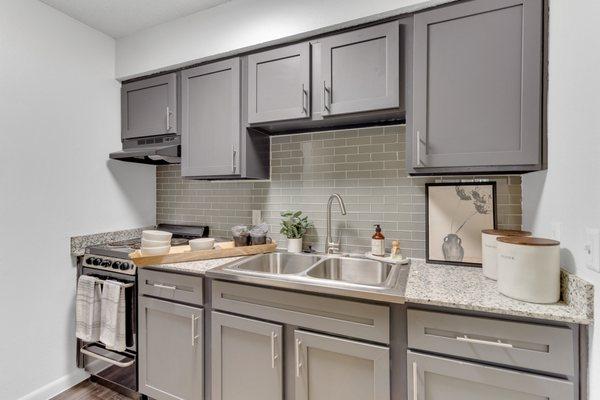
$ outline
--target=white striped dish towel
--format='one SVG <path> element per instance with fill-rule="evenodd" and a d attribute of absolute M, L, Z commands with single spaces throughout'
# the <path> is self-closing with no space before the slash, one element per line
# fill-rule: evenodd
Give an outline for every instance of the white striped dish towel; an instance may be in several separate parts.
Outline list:
<path fill-rule="evenodd" d="M 126 347 L 126 338 L 125 331 L 126 327 L 125 316 L 125 288 L 122 283 L 110 280 L 105 280 L 102 291 L 101 300 L 101 314 L 100 337 L 100 341 L 104 343 L 107 349 L 117 351 L 124 351 Z"/>
<path fill-rule="evenodd" d="M 83 275 L 78 278 L 76 301 L 76 337 L 84 341 L 89 342 L 99 341 L 100 336 L 101 314 L 101 296 L 100 285 L 95 277 Z"/>

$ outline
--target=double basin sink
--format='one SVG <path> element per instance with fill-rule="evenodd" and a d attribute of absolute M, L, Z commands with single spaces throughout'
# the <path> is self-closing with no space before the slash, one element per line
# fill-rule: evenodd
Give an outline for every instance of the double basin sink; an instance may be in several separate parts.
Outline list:
<path fill-rule="evenodd" d="M 228 271 L 259 276 L 279 277 L 288 280 L 299 280 L 328 285 L 367 286 L 373 288 L 387 289 L 394 286 L 398 275 L 399 266 L 392 264 L 364 258 L 286 253 L 272 253 L 256 255 L 228 267 Z"/>

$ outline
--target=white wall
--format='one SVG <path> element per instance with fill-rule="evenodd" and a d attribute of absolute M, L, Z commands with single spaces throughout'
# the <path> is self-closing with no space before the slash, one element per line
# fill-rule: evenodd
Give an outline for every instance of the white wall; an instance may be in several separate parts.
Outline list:
<path fill-rule="evenodd" d="M 446 0 L 305 0 L 301 1 L 285 0 L 235 0 L 225 4 L 147 29 L 117 40 L 117 52 L 116 75 L 120 79 L 159 70 L 167 67 L 250 46 L 376 14 L 424 3 L 433 5 L 450 1 Z"/>
<path fill-rule="evenodd" d="M 121 164 L 107 161 L 109 151 L 119 150 L 120 114 L 119 85 L 114 79 L 115 41 L 35 0 L 1 0 L 0 5 L 0 399 L 46 399 L 84 376 L 75 366 L 74 303 L 76 271 L 69 253 L 70 235 L 136 227 L 155 223 L 155 186 L 154 167 Z"/>
<path fill-rule="evenodd" d="M 596 285 L 595 316 L 600 318 L 600 274 L 586 269 L 584 251 L 585 227 L 600 228 L 600 50 L 600 3 L 596 0 L 580 0 L 576 1 L 550 0 L 549 45 L 549 84 L 548 115 L 549 167 L 547 171 L 523 175 L 523 201 L 524 227 L 546 237 L 551 234 L 551 223 L 562 222 L 561 237 L 561 260 L 564 266 Z M 600 400 L 600 331 L 596 323 L 591 346 L 590 399 Z"/>

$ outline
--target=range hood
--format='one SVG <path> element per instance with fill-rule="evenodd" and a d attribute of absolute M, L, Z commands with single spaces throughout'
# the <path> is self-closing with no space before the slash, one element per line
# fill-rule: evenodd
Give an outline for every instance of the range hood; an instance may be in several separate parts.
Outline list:
<path fill-rule="evenodd" d="M 152 137 L 133 139 L 128 139 L 123 141 L 123 150 L 112 153 L 108 156 L 112 159 L 128 162 L 156 165 L 179 164 L 181 160 L 180 135 L 169 135 L 167 136 Z"/>

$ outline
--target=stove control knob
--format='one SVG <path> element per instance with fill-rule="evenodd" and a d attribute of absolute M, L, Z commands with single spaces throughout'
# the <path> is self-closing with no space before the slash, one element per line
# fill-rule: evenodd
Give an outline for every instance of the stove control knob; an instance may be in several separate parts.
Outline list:
<path fill-rule="evenodd" d="M 112 263 L 108 260 L 104 260 L 101 262 L 101 266 L 104 267 L 109 267 L 111 264 Z"/>
<path fill-rule="evenodd" d="M 85 264 L 89 265 L 93 265 L 92 264 L 95 258 L 93 257 L 89 257 L 85 259 Z"/>
<path fill-rule="evenodd" d="M 114 261 L 112 264 L 112 268 L 114 269 L 118 269 L 120 268 L 122 263 L 119 261 Z"/>
<path fill-rule="evenodd" d="M 123 271 L 127 270 L 131 268 L 131 265 L 129 263 L 123 262 L 120 266 L 120 270 L 124 270 Z"/>
<path fill-rule="evenodd" d="M 97 266 L 101 264 L 102 260 L 101 258 L 94 258 L 92 262 L 93 264 L 93 265 Z"/>

